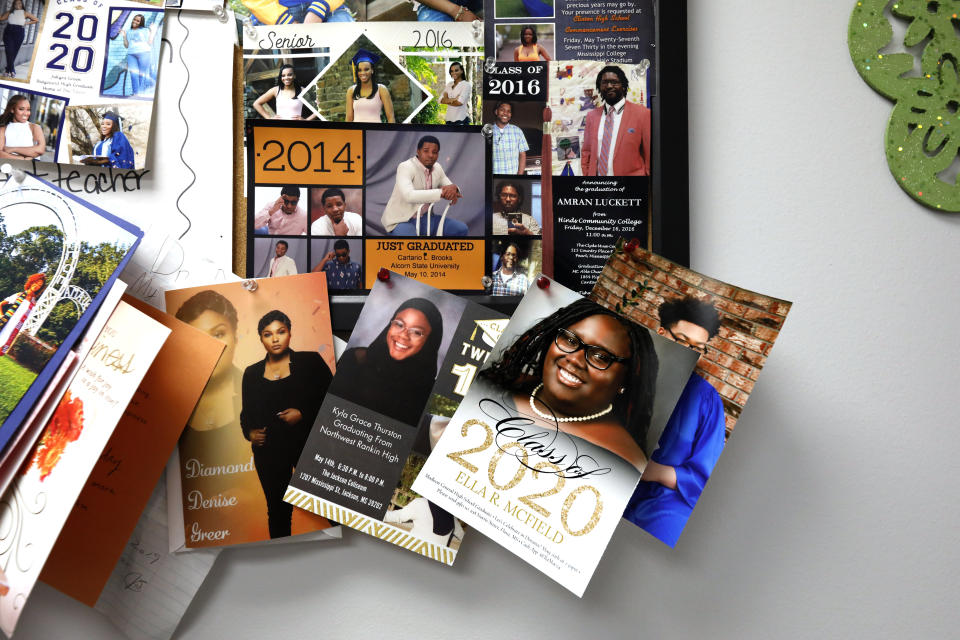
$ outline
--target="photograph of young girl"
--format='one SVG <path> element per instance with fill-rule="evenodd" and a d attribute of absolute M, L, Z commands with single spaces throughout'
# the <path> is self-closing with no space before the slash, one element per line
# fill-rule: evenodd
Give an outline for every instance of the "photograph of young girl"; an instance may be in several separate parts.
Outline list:
<path fill-rule="evenodd" d="M 124 9 L 110 9 L 106 55 L 104 62 L 101 96 L 142 98 L 152 100 L 155 92 L 164 16 L 163 10 L 149 9 L 138 10 Z"/>
<path fill-rule="evenodd" d="M 253 109 L 262 117 L 266 119 L 297 120 L 312 120 L 317 118 L 315 113 L 304 117 L 304 104 L 299 98 L 302 87 L 297 79 L 295 67 L 291 64 L 285 63 L 280 66 L 277 73 L 276 83 L 260 95 L 253 103 Z M 268 104 L 272 111 L 267 110 Z"/>
<path fill-rule="evenodd" d="M 554 59 L 554 24 L 497 24 L 495 40 L 497 52 L 497 60 L 501 62 L 548 62 Z"/>
<path fill-rule="evenodd" d="M 152 103 L 140 102 L 120 105 L 91 105 L 67 106 L 61 138 L 69 142 L 69 162 L 74 163 L 125 169 L 142 168 L 145 164 Z"/>
<path fill-rule="evenodd" d="M 395 419 L 407 425 L 416 427 L 430 397 L 439 368 L 453 338 L 453 332 L 467 302 L 395 273 L 391 273 L 389 285 L 379 282 L 372 290 L 358 320 L 345 352 L 338 363 L 338 375 L 330 388 L 330 393 Z M 450 319 L 445 327 L 444 318 Z"/>
<path fill-rule="evenodd" d="M 57 135 L 61 125 L 61 120 L 67 101 L 59 97 L 11 88 L 0 85 L 0 104 L 6 105 L 0 117 L 0 158 L 28 160 L 33 159 L 50 162 L 55 161 Z"/>
<path fill-rule="evenodd" d="M 25 81 L 29 80 L 29 65 L 32 59 L 39 21 L 44 9 L 44 3 L 36 0 L 26 0 L 31 7 L 26 7 L 23 0 L 9 0 L 6 4 L 5 10 L 0 15 L 0 22 L 5 23 L 2 37 L 4 58 L 2 76 Z"/>
<path fill-rule="evenodd" d="M 424 88 L 415 77 L 392 60 L 367 36 L 361 35 L 347 50 L 324 69 L 311 86 L 306 96 L 322 118 L 328 121 L 345 122 L 391 123 L 403 122 L 429 97 Z"/>
<path fill-rule="evenodd" d="M 479 379 L 499 390 L 495 393 L 509 410 L 532 420 L 534 424 L 558 431 L 606 450 L 641 472 L 649 459 L 651 441 L 655 443 L 697 358 L 644 328 L 591 301 L 579 297 L 552 281 L 547 291 L 534 287 L 529 290 L 489 360 L 491 364 L 479 373 Z"/>
<path fill-rule="evenodd" d="M 219 546 L 278 538 L 325 529 L 330 523 L 283 502 L 283 494 L 332 376 L 333 354 L 328 308 L 316 302 L 327 298 L 324 278 L 305 274 L 299 277 L 259 281 L 256 292 L 245 291 L 239 282 L 167 292 L 167 306 L 181 320 L 222 341 L 227 346 L 180 440 L 181 488 L 186 543 L 188 547 Z M 195 469 L 218 465 L 235 465 L 237 473 L 214 476 L 193 473 Z M 218 497 L 218 504 L 203 505 L 199 497 Z"/>
<path fill-rule="evenodd" d="M 244 52 L 243 68 L 244 80 L 244 118 L 253 119 L 312 120 L 318 118 L 311 104 L 316 101 L 312 98 L 313 90 L 303 91 L 329 63 L 329 56 L 325 53 L 326 49 L 307 49 L 288 49 L 289 55 L 278 56 L 276 50 L 248 50 Z"/>

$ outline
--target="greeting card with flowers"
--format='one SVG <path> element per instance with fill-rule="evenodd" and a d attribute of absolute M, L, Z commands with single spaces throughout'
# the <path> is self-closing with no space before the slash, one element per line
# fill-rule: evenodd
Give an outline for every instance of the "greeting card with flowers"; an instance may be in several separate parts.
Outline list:
<path fill-rule="evenodd" d="M 130 400 L 171 330 L 122 302 L 114 312 L 85 357 L 78 372 L 41 436 L 21 474 L 10 487 L 0 502 L 0 567 L 9 581 L 9 591 L 0 597 L 0 627 L 7 636 L 12 635 L 20 615 L 45 562 L 84 484 Z"/>

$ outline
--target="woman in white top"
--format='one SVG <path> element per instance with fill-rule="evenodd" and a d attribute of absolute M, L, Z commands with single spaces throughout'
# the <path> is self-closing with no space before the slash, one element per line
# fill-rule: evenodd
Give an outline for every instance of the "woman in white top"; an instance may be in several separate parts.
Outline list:
<path fill-rule="evenodd" d="M 44 133 L 38 124 L 30 122 L 31 110 L 30 101 L 25 95 L 17 94 L 10 98 L 3 113 L 0 117 L 0 158 L 27 159 L 39 157 L 45 152 L 46 144 Z"/>
<path fill-rule="evenodd" d="M 142 13 L 137 13 L 131 20 L 129 33 L 121 28 L 119 34 L 123 36 L 123 42 L 127 50 L 127 67 L 130 77 L 134 96 L 152 95 L 152 90 L 155 83 L 155 70 L 152 62 L 154 42 L 158 29 L 157 21 L 147 27 L 145 18 Z"/>
<path fill-rule="evenodd" d="M 472 84 L 465 79 L 464 68 L 460 62 L 452 62 L 448 70 L 453 81 L 447 83 L 439 103 L 448 105 L 445 116 L 447 124 L 466 125 L 470 124 L 470 108 L 472 92 Z"/>
<path fill-rule="evenodd" d="M 277 84 L 269 89 L 254 102 L 253 107 L 263 118 L 270 119 L 297 120 L 303 119 L 302 114 L 303 105 L 297 97 L 301 90 L 296 78 L 294 66 L 290 64 L 285 64 L 280 67 L 277 78 Z M 270 100 L 274 101 L 275 113 L 272 117 L 264 107 Z M 311 120 L 317 117 L 312 113 L 306 120 Z"/>
<path fill-rule="evenodd" d="M 7 25 L 3 34 L 3 42 L 5 53 L 5 63 L 6 67 L 4 75 L 10 77 L 16 77 L 15 70 L 16 59 L 25 37 L 25 26 L 29 24 L 35 24 L 39 22 L 36 16 L 25 11 L 22 0 L 12 0 L 10 8 L 0 16 L 0 22 L 6 21 Z"/>
<path fill-rule="evenodd" d="M 355 84 L 347 89 L 345 98 L 346 110 L 345 121 L 350 122 L 381 122 L 384 114 L 388 123 L 395 123 L 395 118 L 391 95 L 387 87 L 376 82 L 376 65 L 380 58 L 376 55 L 361 48 L 351 60 Z"/>

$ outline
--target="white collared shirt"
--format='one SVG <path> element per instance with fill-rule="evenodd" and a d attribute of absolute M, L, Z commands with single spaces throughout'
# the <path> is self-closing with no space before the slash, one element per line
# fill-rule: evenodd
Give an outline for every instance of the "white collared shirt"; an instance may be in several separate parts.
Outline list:
<path fill-rule="evenodd" d="M 607 167 L 608 171 L 608 175 L 612 175 L 613 167 L 613 159 L 615 155 L 615 147 L 619 128 L 626 102 L 625 96 L 619 102 L 614 105 L 608 105 L 605 101 L 603 104 L 603 113 L 601 117 L 597 132 L 596 149 L 596 156 L 598 164 L 598 175 L 600 175 L 599 161 L 604 135 L 604 128 L 606 125 L 606 118 L 608 111 L 612 109 L 614 113 L 613 118 L 613 129 L 610 144 Z"/>

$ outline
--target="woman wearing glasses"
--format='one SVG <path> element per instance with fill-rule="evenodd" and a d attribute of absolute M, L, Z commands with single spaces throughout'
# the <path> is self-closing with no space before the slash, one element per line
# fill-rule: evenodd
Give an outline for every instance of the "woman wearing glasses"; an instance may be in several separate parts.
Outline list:
<path fill-rule="evenodd" d="M 582 299 L 564 307 L 534 325 L 516 339 L 496 363 L 479 374 L 507 391 L 518 412 L 540 424 L 578 437 L 610 451 L 641 471 L 649 459 L 643 449 L 652 414 L 658 363 L 652 340 L 647 330 L 588 300 Z"/>
<path fill-rule="evenodd" d="M 269 534 L 271 539 L 291 535 L 292 505 L 282 501 L 285 491 L 333 375 L 318 352 L 295 351 L 290 348 L 291 322 L 288 316 L 279 310 L 271 310 L 258 321 L 258 334 L 266 353 L 264 358 L 247 367 L 242 378 L 242 406 L 240 424 L 244 437 L 251 442 L 254 463 L 266 501 Z"/>
<path fill-rule="evenodd" d="M 388 324 L 368 346 L 351 348 L 344 353 L 337 365 L 338 373 L 337 379 L 350 386 L 341 390 L 333 388 L 331 392 L 409 425 L 417 425 L 432 390 L 437 373 L 437 358 L 443 334 L 442 316 L 434 304 L 423 298 L 413 298 L 404 302 L 397 308 Z"/>

